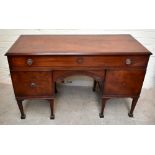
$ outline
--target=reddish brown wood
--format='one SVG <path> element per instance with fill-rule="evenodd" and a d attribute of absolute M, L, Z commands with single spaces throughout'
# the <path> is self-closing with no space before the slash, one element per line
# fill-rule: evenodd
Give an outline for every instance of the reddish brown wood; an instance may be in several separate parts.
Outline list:
<path fill-rule="evenodd" d="M 67 71 L 69 70 L 61 70 L 59 71 L 53 71 L 53 81 L 61 80 L 62 82 L 66 77 L 70 76 L 79 75 L 83 75 L 92 77 L 94 79 L 101 80 L 101 82 L 104 78 L 105 72 L 104 70 L 98 70 L 94 71 L 96 70 L 88 71 L 81 71 L 77 70 L 79 71 L 71 70 Z"/>
<path fill-rule="evenodd" d="M 145 74 L 145 69 L 137 70 L 129 70 L 129 71 L 121 69 L 122 70 L 109 70 L 106 72 L 106 76 L 104 88 L 104 95 L 114 95 L 112 94 L 119 95 L 126 95 L 131 96 L 129 95 L 139 96 L 143 82 Z"/>
<path fill-rule="evenodd" d="M 26 71 L 16 72 L 12 71 L 11 74 L 13 85 L 16 97 L 24 96 L 31 97 L 49 96 L 51 96 L 53 95 L 53 91 L 52 87 L 53 83 L 52 82 L 52 76 L 51 72 L 40 72 L 36 71 L 32 72 Z"/>
<path fill-rule="evenodd" d="M 78 67 L 127 67 L 125 68 L 132 67 L 145 67 L 147 64 L 149 57 L 150 56 L 143 56 L 145 55 L 139 56 L 134 56 L 128 55 L 130 56 L 28 56 L 30 57 L 24 56 L 13 56 L 9 57 L 9 62 L 12 67 L 29 67 L 27 68 L 36 67 Z M 131 60 L 131 64 L 126 64 L 126 60 L 129 59 Z M 32 60 L 32 64 L 29 65 L 27 61 Z"/>
<path fill-rule="evenodd" d="M 142 55 L 150 54 L 150 52 L 143 46 L 130 35 L 126 34 L 122 35 L 22 35 L 10 49 L 7 54 L 8 55 L 61 55 L 130 55 L 128 54 L 135 55 Z"/>
<path fill-rule="evenodd" d="M 54 98 L 56 90 L 56 81 L 59 80 L 63 81 L 66 77 L 74 75 L 84 75 L 92 77 L 99 85 L 101 89 L 102 99 L 102 103 L 100 117 L 104 117 L 104 108 L 107 99 L 115 97 L 131 97 L 133 100 L 129 116 L 133 116 L 133 112 L 140 94 L 149 58 L 151 53 L 130 35 L 56 35 L 22 35 L 15 43 L 6 54 L 8 58 L 12 81 L 17 102 L 23 119 L 25 116 L 22 104 L 22 100 L 27 99 L 46 99 L 50 101 L 51 115 L 51 119 L 54 119 Z M 96 82 L 94 84 L 94 91 L 96 86 Z"/>

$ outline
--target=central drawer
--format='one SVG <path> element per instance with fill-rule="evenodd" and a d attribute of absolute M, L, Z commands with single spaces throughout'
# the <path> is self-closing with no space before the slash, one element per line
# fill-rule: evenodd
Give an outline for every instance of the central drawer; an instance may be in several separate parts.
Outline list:
<path fill-rule="evenodd" d="M 134 67 L 143 66 L 141 67 L 147 66 L 148 58 L 150 57 L 144 56 L 11 56 L 7 59 L 9 59 L 9 62 L 10 66 L 15 67 L 76 67 L 80 66 L 89 67 L 127 67 L 127 66 Z"/>

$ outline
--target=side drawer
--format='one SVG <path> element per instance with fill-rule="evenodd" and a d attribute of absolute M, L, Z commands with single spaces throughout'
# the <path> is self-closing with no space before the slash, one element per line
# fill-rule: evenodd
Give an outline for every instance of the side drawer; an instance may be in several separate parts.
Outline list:
<path fill-rule="evenodd" d="M 104 88 L 104 95 L 123 95 L 136 96 L 140 94 L 143 82 L 145 75 L 146 70 L 108 70 L 106 73 Z"/>
<path fill-rule="evenodd" d="M 32 71 L 34 72 L 24 71 L 12 71 L 11 74 L 12 81 L 14 89 L 15 95 L 18 97 L 27 97 L 48 96 L 52 96 L 53 92 L 52 83 L 52 72 L 40 72 Z"/>
<path fill-rule="evenodd" d="M 8 56 L 9 63 L 11 67 L 91 67 L 134 67 L 146 67 L 149 57 L 147 56 L 10 56 L 9 58 Z"/>

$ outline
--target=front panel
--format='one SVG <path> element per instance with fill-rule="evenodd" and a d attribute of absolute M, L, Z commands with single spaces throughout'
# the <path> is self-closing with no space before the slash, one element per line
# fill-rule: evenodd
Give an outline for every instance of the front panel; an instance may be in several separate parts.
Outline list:
<path fill-rule="evenodd" d="M 148 62 L 149 56 L 106 56 L 97 56 L 93 55 L 95 56 L 13 56 L 9 57 L 9 63 L 12 68 L 15 67 L 128 67 L 146 67 Z"/>
<path fill-rule="evenodd" d="M 32 97 L 37 97 L 52 96 L 53 92 L 52 76 L 52 72 L 40 72 L 32 71 L 34 72 L 28 71 L 19 71 L 21 72 L 16 71 L 12 71 L 11 74 L 11 76 L 13 84 L 14 90 L 16 97 Z"/>
<path fill-rule="evenodd" d="M 121 96 L 125 95 L 130 96 L 138 96 L 140 93 L 144 78 L 145 74 L 145 70 L 135 70 L 137 69 L 131 70 L 126 70 L 122 69 L 120 70 L 107 70 L 106 75 L 104 86 L 104 94 L 102 95 L 117 96 Z"/>

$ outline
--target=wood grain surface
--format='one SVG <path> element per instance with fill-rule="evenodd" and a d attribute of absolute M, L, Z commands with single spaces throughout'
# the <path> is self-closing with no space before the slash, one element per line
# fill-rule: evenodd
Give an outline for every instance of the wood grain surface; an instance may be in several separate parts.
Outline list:
<path fill-rule="evenodd" d="M 130 35 L 124 34 L 122 35 L 24 35 L 20 36 L 16 42 L 10 49 L 6 55 L 109 55 L 113 54 L 118 55 L 128 55 L 130 54 L 134 55 L 141 54 L 151 54 L 147 49 Z"/>

